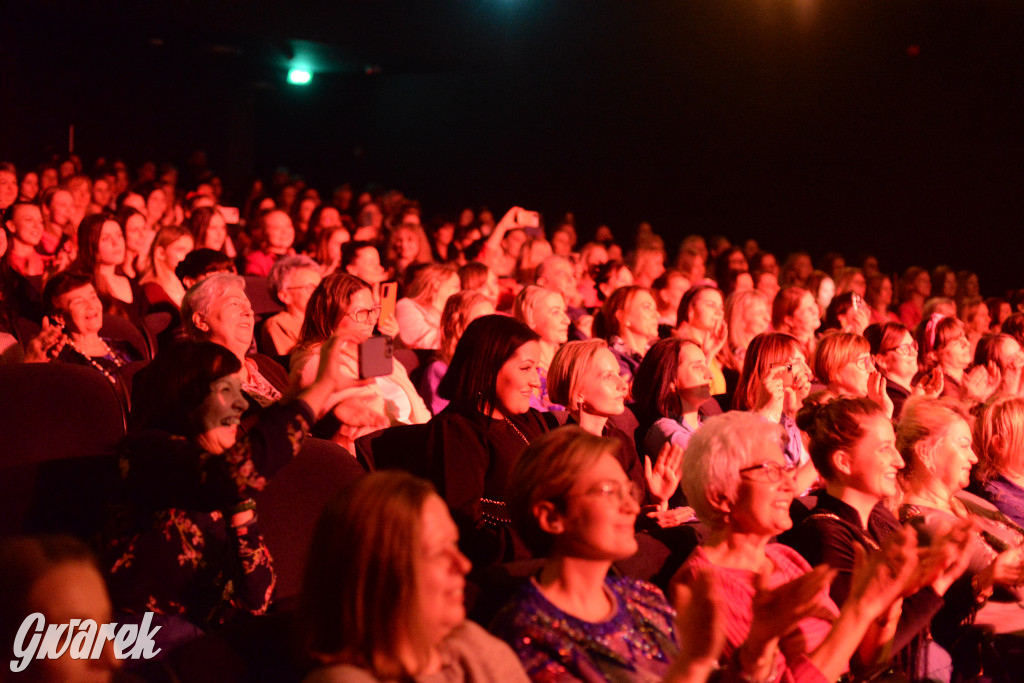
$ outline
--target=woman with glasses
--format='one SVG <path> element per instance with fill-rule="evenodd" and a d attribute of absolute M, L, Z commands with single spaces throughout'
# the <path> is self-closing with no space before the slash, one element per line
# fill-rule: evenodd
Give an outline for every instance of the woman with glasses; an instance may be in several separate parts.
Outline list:
<path fill-rule="evenodd" d="M 864 337 L 852 333 L 836 332 L 823 336 L 815 351 L 813 362 L 814 373 L 818 380 L 826 385 L 826 389 L 832 396 L 853 398 L 866 397 L 876 402 L 891 417 L 894 406 L 885 391 L 885 378 L 876 370 L 870 351 L 870 345 Z"/>
<path fill-rule="evenodd" d="M 683 486 L 688 500 L 710 533 L 677 573 L 671 583 L 691 585 L 704 573 L 713 576 L 723 603 L 726 639 L 723 657 L 740 665 L 744 680 L 771 681 L 836 680 L 849 669 L 853 655 L 866 667 L 873 665 L 894 631 L 900 596 L 916 565 L 916 547 L 910 534 L 896 533 L 872 561 L 858 563 L 851 581 L 852 590 L 840 611 L 825 592 L 836 571 L 824 565 L 814 569 L 793 549 L 770 541 L 793 525 L 788 511 L 796 492 L 792 469 L 783 452 L 784 432 L 780 426 L 751 414 L 735 411 L 708 419 L 690 441 L 683 467 Z"/>
<path fill-rule="evenodd" d="M 934 370 L 915 385 L 914 379 L 918 371 L 918 346 L 911 333 L 901 322 L 887 322 L 882 324 L 871 324 L 866 329 L 864 335 L 869 344 L 871 356 L 875 365 L 886 381 L 885 386 L 886 393 L 893 404 L 893 416 L 898 418 L 907 399 L 913 395 L 923 395 L 934 399 L 942 393 L 943 377 L 941 370 Z"/>
<path fill-rule="evenodd" d="M 617 442 L 590 434 L 579 427 L 562 427 L 537 439 L 518 459 L 510 475 L 509 512 L 518 533 L 534 553 L 545 558 L 541 569 L 526 581 L 492 623 L 491 631 L 513 647 L 533 681 L 703 681 L 713 668 L 718 652 L 692 654 L 693 644 L 683 642 L 684 655 L 676 641 L 676 615 L 659 589 L 649 583 L 610 573 L 613 562 L 634 556 L 638 547 L 633 528 L 640 509 L 640 491 L 623 470 L 614 453 Z"/>
<path fill-rule="evenodd" d="M 970 343 L 963 323 L 955 317 L 934 313 L 918 329 L 917 339 L 920 366 L 924 372 L 940 369 L 943 375 L 943 387 L 941 396 L 959 400 L 983 402 L 989 398 L 998 386 L 1001 378 L 996 368 L 976 367 L 967 372 L 972 360 Z"/>
<path fill-rule="evenodd" d="M 350 331 L 357 343 L 346 347 L 344 366 L 345 374 L 352 378 L 360 378 L 358 344 L 370 339 L 380 313 L 380 306 L 375 304 L 370 286 L 362 280 L 346 273 L 335 272 L 323 279 L 313 292 L 309 300 L 298 342 L 291 356 L 291 376 L 304 386 L 311 382 L 318 367 L 321 347 L 330 336 L 339 331 Z M 392 373 L 374 378 L 373 382 L 365 387 L 365 400 L 368 411 L 377 415 L 376 423 L 359 428 L 343 424 L 334 439 L 351 450 L 354 440 L 357 436 L 390 424 L 426 423 L 430 418 L 430 413 L 415 389 L 401 363 L 393 362 Z"/>

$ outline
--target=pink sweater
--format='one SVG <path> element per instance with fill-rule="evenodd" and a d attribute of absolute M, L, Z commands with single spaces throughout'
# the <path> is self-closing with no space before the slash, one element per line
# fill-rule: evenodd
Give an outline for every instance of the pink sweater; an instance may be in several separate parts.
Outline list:
<path fill-rule="evenodd" d="M 751 571 L 719 567 L 709 560 L 702 547 L 698 547 L 673 577 L 672 582 L 690 583 L 704 570 L 710 570 L 716 578 L 718 591 L 725 609 L 726 644 L 723 653 L 723 660 L 727 660 L 743 644 L 749 633 L 752 620 L 752 604 L 755 593 L 755 573 Z M 831 621 L 816 617 L 807 617 L 795 629 L 780 638 L 777 667 L 780 681 L 816 683 L 825 681 L 824 675 L 807 659 L 807 654 L 819 646 L 831 629 Z M 767 582 L 769 588 L 775 588 L 810 571 L 810 566 L 795 550 L 773 542 L 766 547 L 766 555 L 775 567 Z M 838 616 L 838 611 L 826 588 L 820 598 L 822 607 L 834 616 Z"/>

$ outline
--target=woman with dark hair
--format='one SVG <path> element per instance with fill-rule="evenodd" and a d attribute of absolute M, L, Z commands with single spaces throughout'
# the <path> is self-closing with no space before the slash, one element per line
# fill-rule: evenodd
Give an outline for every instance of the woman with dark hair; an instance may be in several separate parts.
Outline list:
<path fill-rule="evenodd" d="M 940 396 L 980 403 L 988 399 L 999 385 L 1001 377 L 997 367 L 974 367 L 970 372 L 966 371 L 972 360 L 970 345 L 963 323 L 957 318 L 934 313 L 919 327 L 917 336 L 919 364 L 923 373 L 939 368 L 943 375 L 943 388 Z"/>
<path fill-rule="evenodd" d="M 651 293 L 645 288 L 634 286 L 626 286 L 615 290 L 604 303 L 599 316 L 595 321 L 595 336 L 606 340 L 620 367 L 620 372 L 627 382 L 631 380 L 650 344 L 658 338 L 658 319 L 657 306 Z"/>
<path fill-rule="evenodd" d="M 501 294 L 501 290 L 497 276 L 490 268 L 482 263 L 474 261 L 461 266 L 458 271 L 461 291 L 474 291 L 481 294 L 497 309 Z"/>
<path fill-rule="evenodd" d="M 133 281 L 118 271 L 125 260 L 125 242 L 121 227 L 109 212 L 88 215 L 78 227 L 78 256 L 68 270 L 85 274 L 93 278 L 98 293 L 104 301 L 106 312 L 122 316 L 134 322 L 142 319 L 144 298 L 141 288 Z"/>
<path fill-rule="evenodd" d="M 907 399 L 913 395 L 926 395 L 934 399 L 941 394 L 943 386 L 943 375 L 941 370 L 934 370 L 915 385 L 914 379 L 918 371 L 918 346 L 910 332 L 901 322 L 887 322 L 881 325 L 877 324 L 868 325 L 863 336 L 868 341 L 872 358 L 875 366 L 886 380 L 885 390 L 893 405 L 893 417 L 898 418 Z"/>
<path fill-rule="evenodd" d="M 710 389 L 712 395 L 724 394 L 727 390 L 721 362 L 718 357 L 728 338 L 728 328 L 725 320 L 723 292 L 713 285 L 694 285 L 681 299 L 677 316 L 678 322 L 675 335 L 682 338 L 694 340 L 704 351 L 712 377 Z"/>
<path fill-rule="evenodd" d="M 334 272 L 340 267 L 342 256 L 342 246 L 351 240 L 350 233 L 344 225 L 339 225 L 324 227 L 320 232 L 313 253 L 313 257 L 321 266 L 321 275 L 325 276 Z"/>
<path fill-rule="evenodd" d="M 772 326 L 776 332 L 788 334 L 798 341 L 805 359 L 812 356 L 816 340 L 815 333 L 821 324 L 819 308 L 814 296 L 810 291 L 798 286 L 787 286 L 780 290 L 773 301 L 772 310 Z"/>
<path fill-rule="evenodd" d="M 509 648 L 466 617 L 463 593 L 471 562 L 458 550 L 459 533 L 444 503 L 429 483 L 405 472 L 375 472 L 344 490 L 327 505 L 315 528 L 299 609 L 300 644 L 307 661 L 320 667 L 307 676 L 304 683 L 330 683 L 338 681 L 452 680 L 524 683 L 528 680 L 517 657 Z"/>
<path fill-rule="evenodd" d="M 148 227 L 145 215 L 137 209 L 130 206 L 123 206 L 116 211 L 115 218 L 123 231 L 125 246 L 125 257 L 122 267 L 123 273 L 134 281 L 149 269 L 149 252 L 156 233 Z"/>
<path fill-rule="evenodd" d="M 175 274 L 175 268 L 195 246 L 192 235 L 187 228 L 180 226 L 169 226 L 161 228 L 154 238 L 150 249 L 149 258 L 150 267 L 139 281 L 149 306 L 159 305 L 171 307 L 176 312 L 180 307 L 186 290 Z"/>
<path fill-rule="evenodd" d="M 199 207 L 193 211 L 188 221 L 188 225 L 193 235 L 196 249 L 205 248 L 220 252 L 231 258 L 235 258 L 236 252 L 227 227 L 226 220 L 217 207 Z"/>
<path fill-rule="evenodd" d="M 815 350 L 812 362 L 812 369 L 817 380 L 826 385 L 826 390 L 832 397 L 866 397 L 876 402 L 891 417 L 893 413 L 893 405 L 885 390 L 885 379 L 875 367 L 867 340 L 859 335 L 845 332 L 833 332 L 823 336 Z"/>
<path fill-rule="evenodd" d="M 275 261 L 282 257 L 294 254 L 295 231 L 290 215 L 283 209 L 270 209 L 259 214 L 254 234 L 255 248 L 246 253 L 244 272 L 248 275 L 268 276 Z"/>
<path fill-rule="evenodd" d="M 909 329 L 915 329 L 924 316 L 923 310 L 924 304 L 932 292 L 932 281 L 928 273 L 925 269 L 912 265 L 904 274 L 899 284 L 901 302 L 897 310 L 897 314 L 901 322 Z"/>
<path fill-rule="evenodd" d="M 471 322 L 460 339 L 448 369 L 438 388 L 438 394 L 449 401 L 448 407 L 430 421 L 427 437 L 428 471 L 451 509 L 462 536 L 462 547 L 478 568 L 527 556 L 511 534 L 506 506 L 509 472 L 515 460 L 527 445 L 551 426 L 543 413 L 530 408 L 530 397 L 540 384 L 537 369 L 540 352 L 537 334 L 525 325 L 507 316 L 486 315 Z"/>
<path fill-rule="evenodd" d="M 871 323 L 899 322 L 898 316 L 889 309 L 893 299 L 893 291 L 892 280 L 884 274 L 877 273 L 867 276 L 867 285 L 864 300 L 868 307 Z"/>
<path fill-rule="evenodd" d="M 823 323 L 821 328 L 823 332 L 829 330 L 839 330 L 859 335 L 863 334 L 864 329 L 870 324 L 871 315 L 863 298 L 855 292 L 847 291 L 833 297 L 826 310 Z"/>
<path fill-rule="evenodd" d="M 182 342 L 164 349 L 136 379 L 138 397 L 131 414 L 131 432 L 125 443 L 122 473 L 125 479 L 125 506 L 113 519 L 109 546 L 110 590 L 115 607 L 139 617 L 148 610 L 162 616 L 155 621 L 168 627 L 156 635 L 156 642 L 170 648 L 178 638 L 191 638 L 201 629 L 220 624 L 240 613 L 263 614 L 270 602 L 274 581 L 273 565 L 256 526 L 254 493 L 298 451 L 303 437 L 339 393 L 357 384 L 340 373 L 342 349 L 353 342 L 335 337 L 326 346 L 315 381 L 292 400 L 261 412 L 254 427 L 239 439 L 239 419 L 247 407 L 238 373 L 242 364 L 230 350 L 211 342 Z"/>

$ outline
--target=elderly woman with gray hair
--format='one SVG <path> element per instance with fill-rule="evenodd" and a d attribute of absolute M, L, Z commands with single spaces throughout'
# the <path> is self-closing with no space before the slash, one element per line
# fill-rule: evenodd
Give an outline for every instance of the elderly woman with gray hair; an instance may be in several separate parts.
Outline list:
<path fill-rule="evenodd" d="M 713 575 L 725 612 L 726 644 L 723 657 L 734 659 L 751 680 L 819 681 L 835 680 L 848 670 L 852 656 L 868 670 L 878 663 L 894 633 L 902 593 L 917 566 L 916 543 L 912 534 L 898 533 L 868 559 L 859 555 L 848 599 L 839 610 L 828 596 L 828 585 L 836 573 L 825 566 L 813 569 L 792 549 L 770 541 L 793 525 L 788 511 L 796 492 L 792 467 L 783 454 L 784 431 L 781 426 L 748 413 L 735 411 L 708 419 L 690 440 L 683 466 L 683 486 L 689 503 L 709 529 L 709 535 L 676 574 L 671 584 L 693 584 L 703 575 Z"/>
<path fill-rule="evenodd" d="M 230 350 L 242 363 L 241 375 L 243 391 L 259 405 L 265 407 L 280 399 L 288 386 L 288 375 L 280 365 L 268 357 L 250 353 L 253 340 L 255 317 L 250 301 L 245 292 L 245 278 L 227 273 L 211 276 L 194 284 L 186 293 L 182 301 L 181 316 L 184 328 L 189 337 L 196 341 L 212 341 Z"/>

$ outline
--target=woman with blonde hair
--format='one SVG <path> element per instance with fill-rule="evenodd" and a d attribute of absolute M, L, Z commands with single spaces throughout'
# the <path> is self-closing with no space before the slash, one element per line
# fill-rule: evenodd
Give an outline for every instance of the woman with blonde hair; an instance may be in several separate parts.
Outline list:
<path fill-rule="evenodd" d="M 942 396 L 960 400 L 983 402 L 996 390 L 1002 378 L 997 368 L 974 367 L 969 373 L 967 369 L 971 364 L 970 342 L 963 324 L 958 318 L 934 313 L 918 329 L 917 338 L 920 367 L 924 373 L 939 368 L 943 374 L 943 387 Z"/>
<path fill-rule="evenodd" d="M 876 368 L 873 361 L 869 342 L 862 336 L 844 332 L 833 332 L 822 337 L 815 351 L 812 366 L 814 374 L 818 381 L 826 385 L 826 390 L 836 397 L 858 398 L 865 397 L 874 401 L 892 418 L 893 404 L 886 391 L 886 380 Z"/>
<path fill-rule="evenodd" d="M 431 263 L 419 267 L 415 272 L 406 290 L 406 296 L 397 302 L 395 313 L 399 330 L 399 338 L 406 347 L 414 349 L 438 349 L 440 341 L 440 322 L 441 314 L 449 297 L 460 290 L 461 285 L 456 267 L 450 264 L 435 264 Z"/>
<path fill-rule="evenodd" d="M 495 313 L 493 304 L 483 295 L 474 291 L 460 291 L 452 295 L 446 303 L 441 316 L 440 331 L 440 343 L 436 358 L 426 365 L 422 374 L 418 388 L 420 395 L 433 415 L 437 415 L 448 405 L 448 401 L 440 397 L 437 392 L 438 387 L 446 372 L 459 340 L 468 325 L 477 318 Z"/>
<path fill-rule="evenodd" d="M 407 269 L 414 264 L 425 264 L 433 261 L 430 245 L 425 232 L 419 224 L 403 223 L 392 232 L 388 245 L 386 260 L 391 266 L 393 273 L 393 278 L 400 281 L 405 278 Z"/>
<path fill-rule="evenodd" d="M 185 288 L 175 273 L 175 268 L 194 247 L 194 240 L 190 230 L 181 226 L 173 225 L 161 228 L 154 238 L 150 249 L 149 268 L 140 281 L 145 298 L 150 306 L 163 303 L 173 305 L 175 310 L 179 309 L 185 294 Z"/>
<path fill-rule="evenodd" d="M 472 565 L 458 547 L 459 534 L 445 504 L 429 483 L 401 471 L 372 473 L 344 490 L 328 504 L 316 525 L 299 606 L 300 643 L 308 661 L 319 666 L 305 679 L 307 683 L 328 683 L 336 681 L 434 680 L 459 680 L 527 683 L 522 666 L 509 647 L 466 618 L 464 599 L 465 577 Z"/>
<path fill-rule="evenodd" d="M 814 296 L 810 291 L 798 286 L 786 286 L 780 290 L 773 301 L 772 310 L 772 324 L 774 331 L 791 335 L 800 343 L 802 352 L 807 359 L 813 355 L 816 340 L 815 333 L 822 323 L 819 308 Z"/>
<path fill-rule="evenodd" d="M 727 340 L 719 356 L 728 388 L 735 389 L 735 384 L 742 369 L 744 357 L 750 341 L 759 334 L 771 331 L 771 302 L 766 293 L 756 290 L 739 290 L 726 297 L 724 317 L 728 332 Z"/>
<path fill-rule="evenodd" d="M 992 399 L 984 406 L 973 427 L 973 445 L 979 459 L 975 474 L 975 484 L 973 488 L 1016 524 L 1024 528 L 1024 398 L 1013 396 L 1000 396 Z"/>
<path fill-rule="evenodd" d="M 540 358 L 537 368 L 541 384 L 539 392 L 531 401 L 532 407 L 542 410 L 558 409 L 560 404 L 554 403 L 549 399 L 547 387 L 547 374 L 552 360 L 558 349 L 568 340 L 569 320 L 566 304 L 561 294 L 546 288 L 530 284 L 518 293 L 513 303 L 513 317 L 529 327 L 540 336 Z"/>

